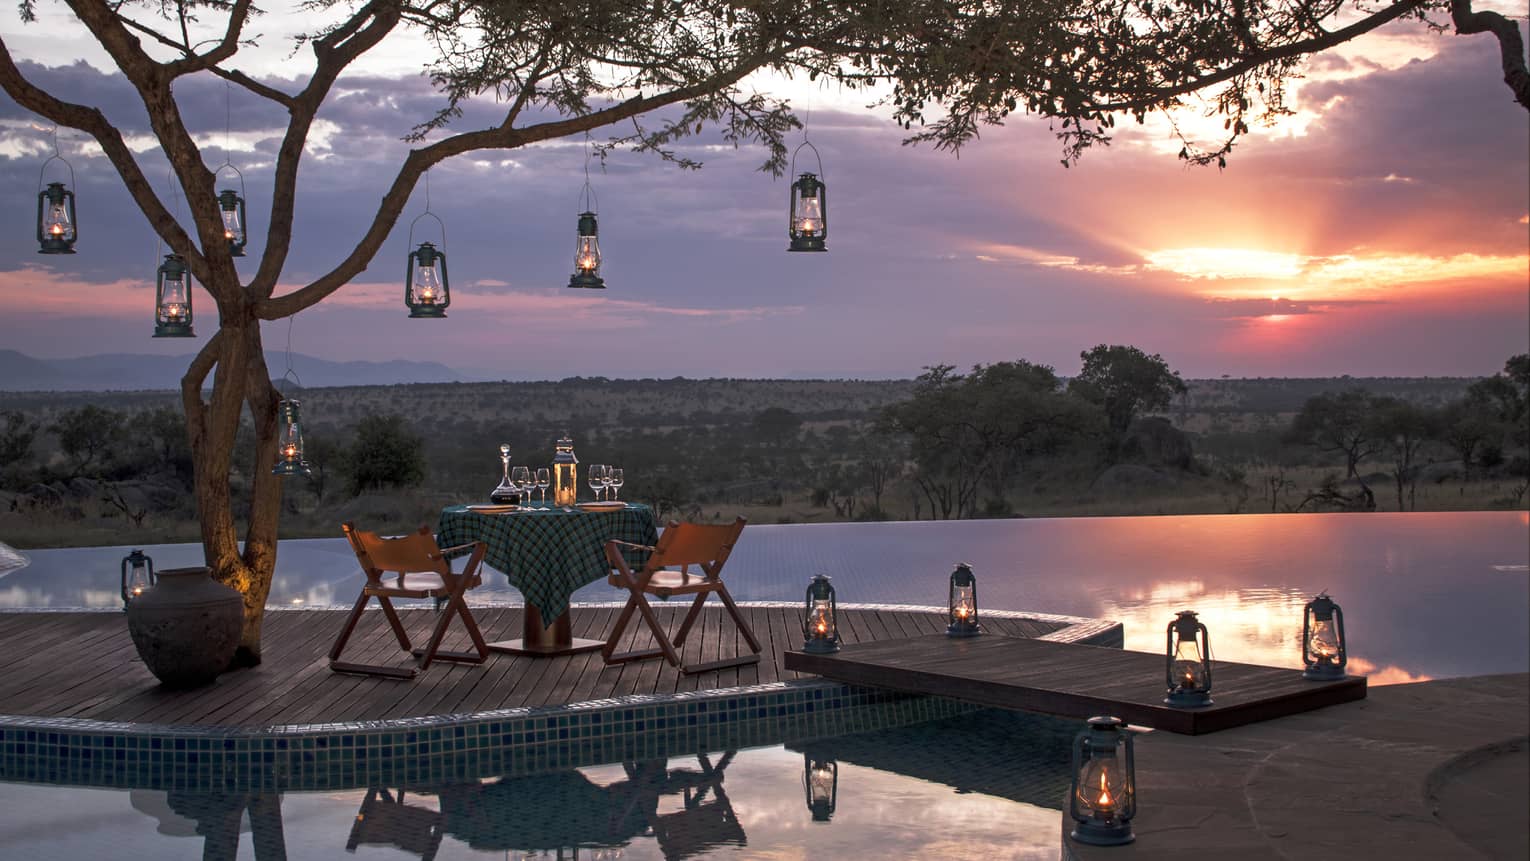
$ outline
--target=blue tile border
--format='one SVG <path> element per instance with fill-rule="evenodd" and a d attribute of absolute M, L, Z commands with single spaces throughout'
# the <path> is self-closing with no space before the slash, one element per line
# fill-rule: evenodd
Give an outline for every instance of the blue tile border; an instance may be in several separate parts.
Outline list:
<path fill-rule="evenodd" d="M 383 721 L 258 727 L 191 726 L 0 715 L 0 780 L 157 789 L 316 790 L 394 783 L 428 783 L 539 771 L 730 746 L 747 746 L 885 728 L 953 716 L 977 707 L 945 699 L 848 685 L 821 679 L 802 680 L 665 695 L 636 695 L 550 707 L 526 708 Z M 993 611 L 991 617 L 1034 618 L 1066 624 L 1045 639 L 1120 647 L 1122 631 L 1118 622 Z M 862 609 L 930 610 L 900 605 L 856 605 Z"/>

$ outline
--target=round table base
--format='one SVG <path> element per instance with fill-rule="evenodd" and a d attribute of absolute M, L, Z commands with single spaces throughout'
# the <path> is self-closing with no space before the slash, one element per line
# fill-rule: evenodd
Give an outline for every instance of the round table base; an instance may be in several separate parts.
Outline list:
<path fill-rule="evenodd" d="M 536 607 L 527 604 L 524 615 L 523 638 L 487 643 L 491 652 L 544 657 L 578 654 L 598 650 L 605 645 L 604 641 L 572 637 L 571 610 L 564 612 L 549 625 L 544 625 L 541 613 Z"/>

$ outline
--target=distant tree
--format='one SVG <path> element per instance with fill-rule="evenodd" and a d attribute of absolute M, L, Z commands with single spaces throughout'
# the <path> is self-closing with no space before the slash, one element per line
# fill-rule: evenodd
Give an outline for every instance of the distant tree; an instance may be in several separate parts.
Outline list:
<path fill-rule="evenodd" d="M 1345 460 L 1347 478 L 1359 479 L 1358 466 L 1365 458 L 1377 452 L 1377 442 L 1370 417 L 1373 395 L 1364 389 L 1356 388 L 1338 394 L 1326 393 L 1309 398 L 1293 420 L 1289 438 L 1312 446 L 1322 451 L 1342 454 Z"/>
<path fill-rule="evenodd" d="M 69 461 L 69 478 L 102 472 L 116 454 L 116 449 L 125 437 L 126 417 L 118 411 L 106 409 L 91 404 L 63 411 L 48 430 L 58 437 L 60 449 Z"/>
<path fill-rule="evenodd" d="M 872 495 L 872 508 L 878 513 L 882 512 L 882 499 L 889 483 L 902 476 L 905 470 L 907 455 L 906 448 L 896 437 L 870 429 L 861 435 L 857 446 L 868 489 Z"/>
<path fill-rule="evenodd" d="M 131 424 L 140 444 L 147 455 L 150 467 L 164 474 L 172 476 L 188 489 L 192 487 L 194 469 L 190 442 L 186 432 L 184 417 L 172 407 L 163 406 L 152 409 L 133 417 Z"/>
<path fill-rule="evenodd" d="M 965 377 L 954 373 L 954 365 L 929 366 L 915 381 L 912 397 L 907 401 L 887 407 L 883 414 L 884 427 L 891 432 L 906 434 L 910 439 L 910 454 L 915 467 L 912 478 L 930 503 L 932 520 L 962 516 L 977 491 L 983 454 L 980 438 L 969 422 L 961 389 Z"/>
<path fill-rule="evenodd" d="M 1423 445 L 1438 435 L 1439 413 L 1435 410 L 1393 397 L 1377 397 L 1371 401 L 1370 430 L 1381 453 L 1386 455 L 1390 462 L 1399 512 L 1415 507 L 1417 467 L 1415 462 Z"/>
<path fill-rule="evenodd" d="M 1439 440 L 1449 446 L 1461 463 L 1464 478 L 1471 479 L 1479 448 L 1501 432 L 1501 427 L 1490 403 L 1482 398 L 1466 397 L 1447 404 L 1442 410 L 1436 430 L 1436 435 Z"/>
<path fill-rule="evenodd" d="M 353 441 L 347 450 L 343 468 L 348 492 L 354 496 L 368 490 L 419 485 L 424 477 L 423 439 L 406 427 L 399 415 L 367 415 L 357 424 Z"/>
<path fill-rule="evenodd" d="M 1180 377 L 1159 354 L 1148 355 L 1135 346 L 1100 345 L 1081 354 L 1083 365 L 1079 375 L 1070 380 L 1068 391 L 1103 408 L 1110 436 L 1111 460 L 1115 458 L 1116 448 L 1137 416 L 1143 413 L 1164 410 L 1169 406 L 1175 396 L 1184 394 L 1188 388 Z"/>
<path fill-rule="evenodd" d="M 330 479 L 338 467 L 342 469 L 346 455 L 345 449 L 336 442 L 332 434 L 312 434 L 306 436 L 304 442 L 304 455 L 310 466 L 309 484 L 318 500 L 322 503 Z"/>
<path fill-rule="evenodd" d="M 8 411 L 0 414 L 5 419 L 0 427 L 0 470 L 4 470 L 13 466 L 22 464 L 32 456 L 31 448 L 40 426 L 34 421 L 29 421 L 25 414 L 17 411 Z"/>
<path fill-rule="evenodd" d="M 752 427 L 756 433 L 769 444 L 778 447 L 784 445 L 797 437 L 803 423 L 800 416 L 788 409 L 773 405 L 761 411 L 753 418 Z"/>

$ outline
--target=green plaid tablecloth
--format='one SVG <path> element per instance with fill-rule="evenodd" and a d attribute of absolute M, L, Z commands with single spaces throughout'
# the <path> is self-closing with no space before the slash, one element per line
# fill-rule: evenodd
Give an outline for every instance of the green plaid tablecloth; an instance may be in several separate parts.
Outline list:
<path fill-rule="evenodd" d="M 652 546 L 658 539 L 655 519 L 650 506 L 629 503 L 625 509 L 609 512 L 564 511 L 555 509 L 534 509 L 504 514 L 488 514 L 469 511 L 464 505 L 449 506 L 442 511 L 438 528 L 438 545 L 449 547 L 476 541 L 486 542 L 485 563 L 507 575 L 509 582 L 521 592 L 528 604 L 536 606 L 547 623 L 566 611 L 573 591 L 605 577 L 609 569 L 602 546 L 611 538 Z M 646 554 L 628 554 L 629 563 L 640 564 Z"/>

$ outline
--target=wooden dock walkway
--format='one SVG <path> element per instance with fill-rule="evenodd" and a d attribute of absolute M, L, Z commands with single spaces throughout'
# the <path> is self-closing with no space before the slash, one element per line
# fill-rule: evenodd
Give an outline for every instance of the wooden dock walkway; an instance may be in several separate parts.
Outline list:
<path fill-rule="evenodd" d="M 281 610 L 265 615 L 262 666 L 226 674 L 210 687 L 176 693 L 162 689 L 137 657 L 122 613 L 0 613 L 0 654 L 7 655 L 7 671 L 0 679 L 0 714 L 182 725 L 249 727 L 397 719 L 576 703 L 634 694 L 662 694 L 755 685 L 800 677 L 782 662 L 782 652 L 801 646 L 800 608 L 747 606 L 741 609 L 764 647 L 759 664 L 686 677 L 660 660 L 605 667 L 599 652 L 551 659 L 497 655 L 481 666 L 436 664 L 412 682 L 334 674 L 328 670 L 327 653 L 345 618 L 342 610 Z M 912 637 L 943 631 L 944 611 L 843 610 L 841 633 L 850 644 Z M 729 619 L 711 605 L 683 648 L 684 661 L 712 660 L 745 647 Z M 345 657 L 368 662 L 406 661 L 379 613 L 372 612 L 361 623 Z M 521 630 L 520 608 L 474 608 L 473 614 L 490 640 Z M 603 638 L 612 626 L 617 607 L 579 607 L 573 617 L 575 637 Z M 1041 636 L 1063 627 L 1063 623 L 1030 619 L 995 619 L 989 625 L 1016 638 Z M 434 614 L 419 608 L 401 612 L 412 637 L 422 643 Z M 678 603 L 655 607 L 673 633 L 686 606 Z"/>
<path fill-rule="evenodd" d="M 1212 661 L 1213 705 L 1192 710 L 1165 706 L 1165 664 L 1163 655 L 1068 643 L 1009 637 L 990 623 L 991 635 L 961 639 L 937 635 L 908 639 L 846 644 L 839 652 L 827 655 L 788 651 L 784 657 L 785 668 L 848 683 L 940 696 L 990 706 L 1079 718 L 1109 714 L 1136 725 L 1186 734 L 1203 734 L 1366 697 L 1366 678 L 1361 676 L 1328 682 L 1305 681 L 1298 670 L 1219 661 Z"/>

